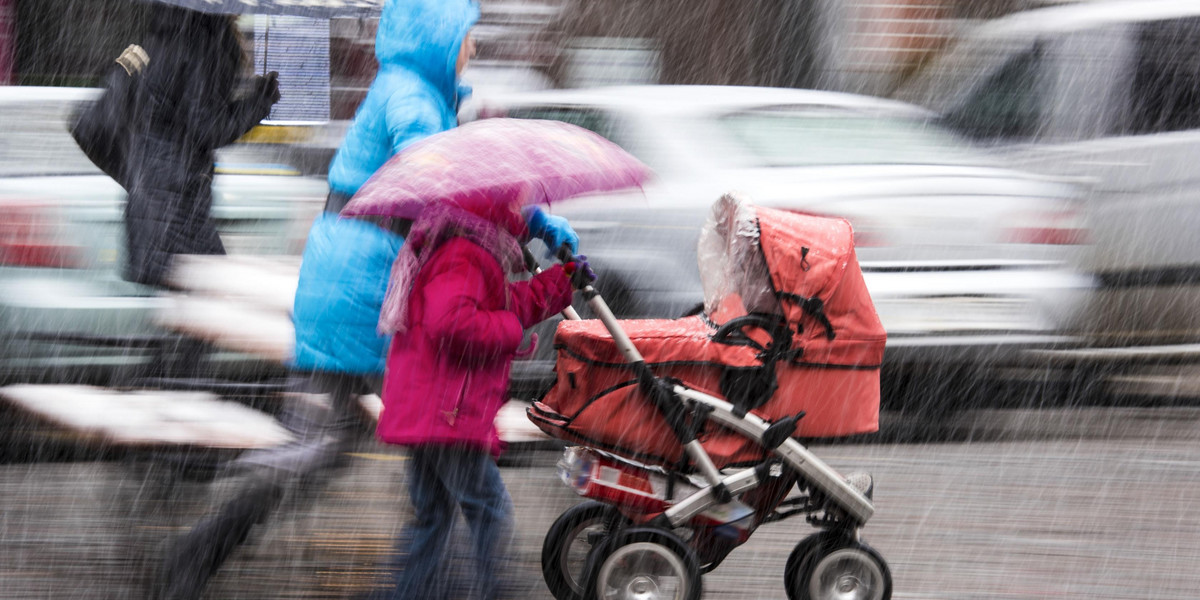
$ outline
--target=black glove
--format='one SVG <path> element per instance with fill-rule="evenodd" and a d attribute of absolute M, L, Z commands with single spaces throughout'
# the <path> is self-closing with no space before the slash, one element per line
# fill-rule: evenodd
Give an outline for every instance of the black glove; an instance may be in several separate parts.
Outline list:
<path fill-rule="evenodd" d="M 271 71 L 264 76 L 256 77 L 255 84 L 257 97 L 268 106 L 272 106 L 280 100 L 280 95 L 277 72 Z"/>
<path fill-rule="evenodd" d="M 244 113 L 251 121 L 244 126 L 248 129 L 269 116 L 273 106 L 280 98 L 277 72 L 272 71 L 265 76 L 255 76 L 250 82 L 248 91 L 242 102 L 244 109 Z"/>
<path fill-rule="evenodd" d="M 570 279 L 573 287 L 577 289 L 582 289 L 596 280 L 596 275 L 589 265 L 585 255 L 575 255 L 571 261 L 564 263 L 563 267 Z"/>

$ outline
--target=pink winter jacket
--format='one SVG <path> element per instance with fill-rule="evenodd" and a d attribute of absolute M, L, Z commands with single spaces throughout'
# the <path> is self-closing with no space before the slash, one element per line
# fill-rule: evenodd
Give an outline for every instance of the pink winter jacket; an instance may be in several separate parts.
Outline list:
<path fill-rule="evenodd" d="M 524 329 L 553 315 L 570 305 L 572 292 L 567 274 L 557 265 L 524 282 L 509 282 L 498 261 L 480 246 L 459 237 L 438 248 L 415 279 L 409 300 L 408 331 L 394 335 L 387 360 L 383 391 L 384 408 L 376 432 L 383 442 L 408 446 L 429 444 L 468 445 L 499 454 L 500 444 L 493 422 L 505 400 L 510 366 L 522 339 Z"/>

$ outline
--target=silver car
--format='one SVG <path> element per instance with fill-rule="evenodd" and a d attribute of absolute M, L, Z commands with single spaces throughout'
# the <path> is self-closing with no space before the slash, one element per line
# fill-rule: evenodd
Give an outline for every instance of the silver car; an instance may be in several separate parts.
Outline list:
<path fill-rule="evenodd" d="M 583 198 L 553 206 L 552 212 L 568 217 L 582 237 L 581 248 L 600 275 L 599 288 L 622 317 L 678 317 L 702 299 L 694 246 L 709 206 L 725 191 L 740 191 L 760 205 L 850 219 L 855 228 L 856 242 L 869 289 L 889 335 L 884 370 L 907 371 L 948 364 L 975 366 L 1020 359 L 1020 350 L 1072 343 L 1062 332 L 1094 284 L 1068 265 L 1088 240 L 1075 186 L 1052 178 L 1006 168 L 937 124 L 933 114 L 907 104 L 845 94 L 773 88 L 645 86 L 602 89 L 534 92 L 489 100 L 480 115 L 563 120 L 599 133 L 638 156 L 655 170 L 657 178 L 640 193 Z M 534 389 L 543 384 L 551 355 L 545 347 L 535 360 L 514 369 L 518 383 Z"/>
<path fill-rule="evenodd" d="M 72 106 L 96 96 L 97 89 L 0 87 L 0 242 L 0 381 L 57 381 L 106 380 L 116 370 L 147 362 L 165 333 L 154 325 L 153 314 L 164 302 L 151 289 L 121 280 L 124 190 L 86 159 L 65 128 Z M 221 153 L 214 185 L 214 212 L 224 244 L 230 254 L 299 254 L 310 222 L 326 198 L 324 178 L 304 177 L 259 146 L 234 147 Z M 246 356 L 220 355 L 217 360 L 231 367 L 259 368 Z"/>

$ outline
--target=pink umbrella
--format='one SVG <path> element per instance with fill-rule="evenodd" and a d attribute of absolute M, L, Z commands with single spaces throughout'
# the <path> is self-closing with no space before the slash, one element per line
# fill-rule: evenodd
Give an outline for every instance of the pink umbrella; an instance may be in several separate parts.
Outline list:
<path fill-rule="evenodd" d="M 588 130 L 562 122 L 497 118 L 472 122 L 414 143 L 388 161 L 365 183 L 342 211 L 342 215 L 392 217 L 416 219 L 426 204 L 440 202 L 466 206 L 551 203 L 582 194 L 618 190 L 641 185 L 651 174 L 647 167 L 615 144 Z"/>

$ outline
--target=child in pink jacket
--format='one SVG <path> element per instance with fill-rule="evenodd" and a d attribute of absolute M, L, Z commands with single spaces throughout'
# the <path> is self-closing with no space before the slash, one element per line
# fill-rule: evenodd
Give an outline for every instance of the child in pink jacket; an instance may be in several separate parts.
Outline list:
<path fill-rule="evenodd" d="M 511 528 L 511 501 L 494 460 L 500 448 L 493 420 L 505 401 L 510 366 L 518 351 L 525 329 L 569 307 L 573 290 L 564 267 L 554 266 L 524 282 L 508 282 L 508 274 L 523 270 L 520 240 L 527 236 L 525 221 L 513 206 L 491 205 L 466 209 L 443 206 L 431 207 L 417 220 L 397 261 L 381 319 L 382 329 L 396 331 L 388 355 L 383 391 L 384 409 L 376 432 L 383 441 L 409 447 L 409 488 L 414 511 L 406 568 L 399 573 L 394 598 L 439 598 L 447 585 L 440 564 L 453 523 L 455 507 L 460 508 L 469 524 L 484 598 L 495 598 L 497 550 Z M 581 262 L 580 270 L 591 274 Z"/>

